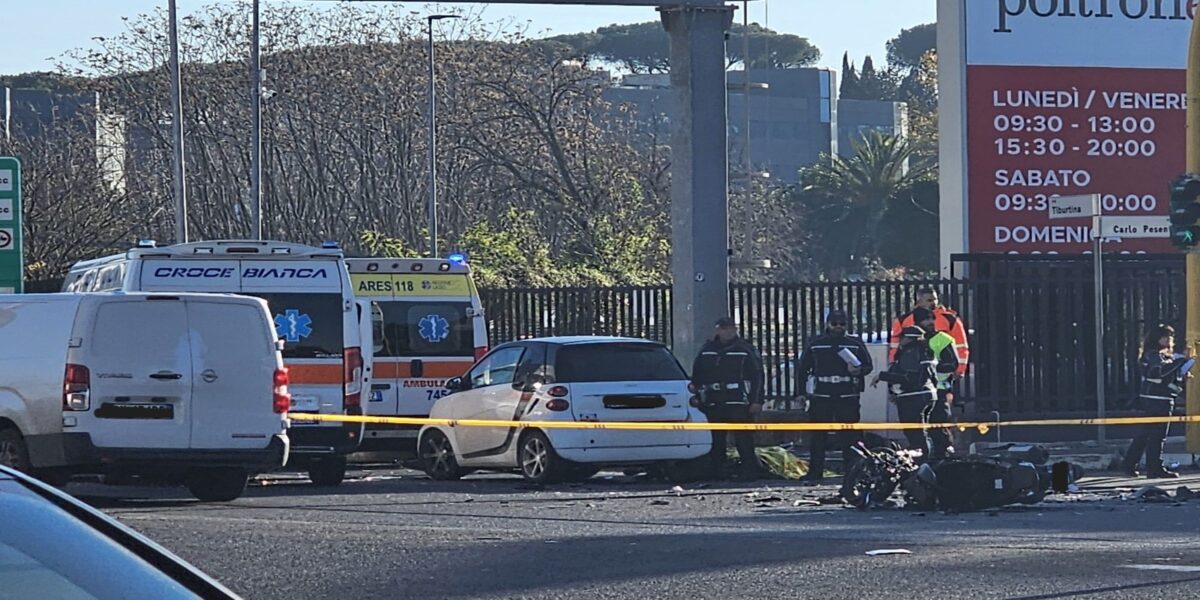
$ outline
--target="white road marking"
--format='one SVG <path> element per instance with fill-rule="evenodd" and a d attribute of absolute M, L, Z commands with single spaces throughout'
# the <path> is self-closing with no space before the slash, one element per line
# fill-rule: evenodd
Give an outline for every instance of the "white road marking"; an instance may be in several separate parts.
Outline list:
<path fill-rule="evenodd" d="M 1136 564 L 1121 566 L 1132 569 L 1148 571 L 1162 571 L 1188 573 L 1196 573 L 1200 572 L 1200 566 L 1172 565 L 1158 565 Z"/>

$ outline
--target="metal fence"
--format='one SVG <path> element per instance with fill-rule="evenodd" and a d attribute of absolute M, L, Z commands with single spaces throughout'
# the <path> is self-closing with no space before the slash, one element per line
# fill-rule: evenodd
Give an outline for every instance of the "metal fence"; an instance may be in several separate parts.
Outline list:
<path fill-rule="evenodd" d="M 1091 257 L 1015 257 L 998 255 L 955 255 L 951 279 L 864 282 L 735 284 L 730 290 L 730 305 L 744 336 L 760 348 L 767 372 L 766 393 L 772 399 L 792 398 L 800 386 L 791 367 L 807 339 L 820 331 L 826 311 L 835 307 L 849 312 L 854 328 L 875 343 L 885 341 L 892 320 L 912 307 L 916 291 L 923 287 L 937 288 L 945 304 L 957 310 L 969 327 L 972 353 L 970 374 L 960 394 L 980 413 L 1000 412 L 1007 418 L 1095 415 L 1096 410 L 1093 289 Z M 491 343 L 554 335 L 622 335 L 671 342 L 673 325 L 670 286 L 606 288 L 496 289 L 482 290 Z M 1185 320 L 1184 259 L 1179 255 L 1110 256 L 1105 258 L 1104 345 L 1107 409 L 1118 413 L 1133 395 L 1137 380 L 1138 343 L 1146 327 L 1165 321 L 1182 330 Z M 58 291 L 62 281 L 27 283 L 27 291 Z"/>
<path fill-rule="evenodd" d="M 951 279 L 861 282 L 733 284 L 729 304 L 742 332 L 763 354 L 766 372 L 766 393 L 771 400 L 793 398 L 804 382 L 797 381 L 792 366 L 808 338 L 820 332 L 826 311 L 835 307 L 850 313 L 854 328 L 872 342 L 885 342 L 893 319 L 913 307 L 916 291 L 927 286 L 938 290 L 944 304 L 954 308 L 969 326 L 972 354 L 969 375 L 959 393 L 977 413 L 999 412 L 1008 418 L 1094 415 L 1096 411 L 1093 284 L 1090 257 L 1022 257 L 987 255 L 954 256 L 955 269 Z M 483 292 L 492 343 L 545 335 L 631 335 L 670 343 L 672 328 L 669 286 L 651 288 L 488 290 Z M 1136 391 L 1139 341 L 1147 326 L 1166 321 L 1182 328 L 1186 303 L 1182 256 L 1106 256 L 1104 301 L 1106 409 L 1119 414 Z"/>

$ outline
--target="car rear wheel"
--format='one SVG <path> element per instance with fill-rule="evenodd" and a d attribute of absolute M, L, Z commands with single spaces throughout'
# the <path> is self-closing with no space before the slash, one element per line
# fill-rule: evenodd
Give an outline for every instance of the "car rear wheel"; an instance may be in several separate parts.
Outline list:
<path fill-rule="evenodd" d="M 6 466 L 16 470 L 28 473 L 30 469 L 30 465 L 27 447 L 19 431 L 11 427 L 0 428 L 0 465 Z"/>
<path fill-rule="evenodd" d="M 199 468 L 190 470 L 185 479 L 186 486 L 197 499 L 207 502 L 225 502 L 234 500 L 240 497 L 246 489 L 248 476 L 245 470 L 238 468 Z"/>
<path fill-rule="evenodd" d="M 341 484 L 345 478 L 347 467 L 347 462 L 345 456 L 331 456 L 314 461 L 309 467 L 308 474 L 312 484 L 323 487 L 335 487 Z"/>
<path fill-rule="evenodd" d="M 522 474 L 528 481 L 540 484 L 553 483 L 564 480 L 569 471 L 564 459 L 558 456 L 546 435 L 540 431 L 530 431 L 523 436 L 518 449 L 518 465 Z"/>
<path fill-rule="evenodd" d="M 437 430 L 430 430 L 421 437 L 419 445 L 419 455 L 423 471 L 432 479 L 441 481 L 456 480 L 460 478 L 465 474 L 463 469 L 459 467 L 451 444 L 445 434 Z"/>

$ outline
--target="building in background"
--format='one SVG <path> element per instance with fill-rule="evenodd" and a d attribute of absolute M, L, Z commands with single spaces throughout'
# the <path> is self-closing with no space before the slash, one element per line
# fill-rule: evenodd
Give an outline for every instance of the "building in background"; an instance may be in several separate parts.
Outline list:
<path fill-rule="evenodd" d="M 62 136 L 85 141 L 89 146 L 87 152 L 94 155 L 101 180 L 115 190 L 124 190 L 127 140 L 124 117 L 102 111 L 99 94 L 94 92 L 64 93 L 42 90 L 15 89 L 0 86 L 0 134 L 6 142 L 18 137 L 35 138 Z"/>
<path fill-rule="evenodd" d="M 797 182 L 799 170 L 816 163 L 822 155 L 845 155 L 853 152 L 853 143 L 870 131 L 881 131 L 902 137 L 907 136 L 907 109 L 905 103 L 852 100 L 839 101 L 837 74 L 828 69 L 804 68 L 800 69 L 753 69 L 749 71 L 750 89 L 747 97 L 744 71 L 730 71 L 727 76 L 731 169 L 735 174 L 742 170 L 746 145 L 746 114 L 749 109 L 749 144 L 752 169 L 786 182 Z M 670 107 L 670 83 L 668 74 L 626 75 L 615 85 L 604 92 L 604 98 L 616 106 L 629 105 L 639 122 L 665 141 L 669 139 Z"/>

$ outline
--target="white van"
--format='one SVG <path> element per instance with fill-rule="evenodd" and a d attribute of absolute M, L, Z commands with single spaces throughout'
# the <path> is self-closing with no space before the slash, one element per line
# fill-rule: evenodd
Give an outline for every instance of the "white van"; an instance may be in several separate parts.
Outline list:
<path fill-rule="evenodd" d="M 468 265 L 458 256 L 447 259 L 378 258 L 352 258 L 346 260 L 356 297 L 369 303 L 373 326 L 372 373 L 367 413 L 372 415 L 414 417 L 427 417 L 436 401 L 449 393 L 445 382 L 463 374 L 488 351 L 488 340 L 483 308 Z M 362 450 L 415 452 L 418 427 L 370 426 L 366 429 Z"/>
<path fill-rule="evenodd" d="M 77 473 L 100 472 L 117 479 L 135 476 L 185 483 L 201 500 L 230 500 L 243 493 L 248 475 L 280 468 L 287 459 L 286 412 L 288 405 L 287 376 L 264 301 L 241 296 L 202 294 L 43 294 L 0 296 L 0 464 L 58 479 Z"/>
<path fill-rule="evenodd" d="M 160 247 L 148 241 L 125 253 L 78 263 L 70 269 L 63 291 L 83 291 L 212 292 L 244 294 L 267 300 L 278 336 L 284 341 L 283 356 L 290 375 L 292 398 L 290 412 L 291 468 L 306 469 L 312 481 L 319 485 L 338 485 L 346 473 L 346 456 L 359 446 L 363 429 L 361 424 L 316 423 L 302 421 L 303 413 L 362 415 L 362 394 L 370 366 L 361 349 L 370 345 L 371 326 L 367 309 L 355 303 L 342 252 L 331 242 L 320 248 L 278 241 L 206 241 Z"/>

